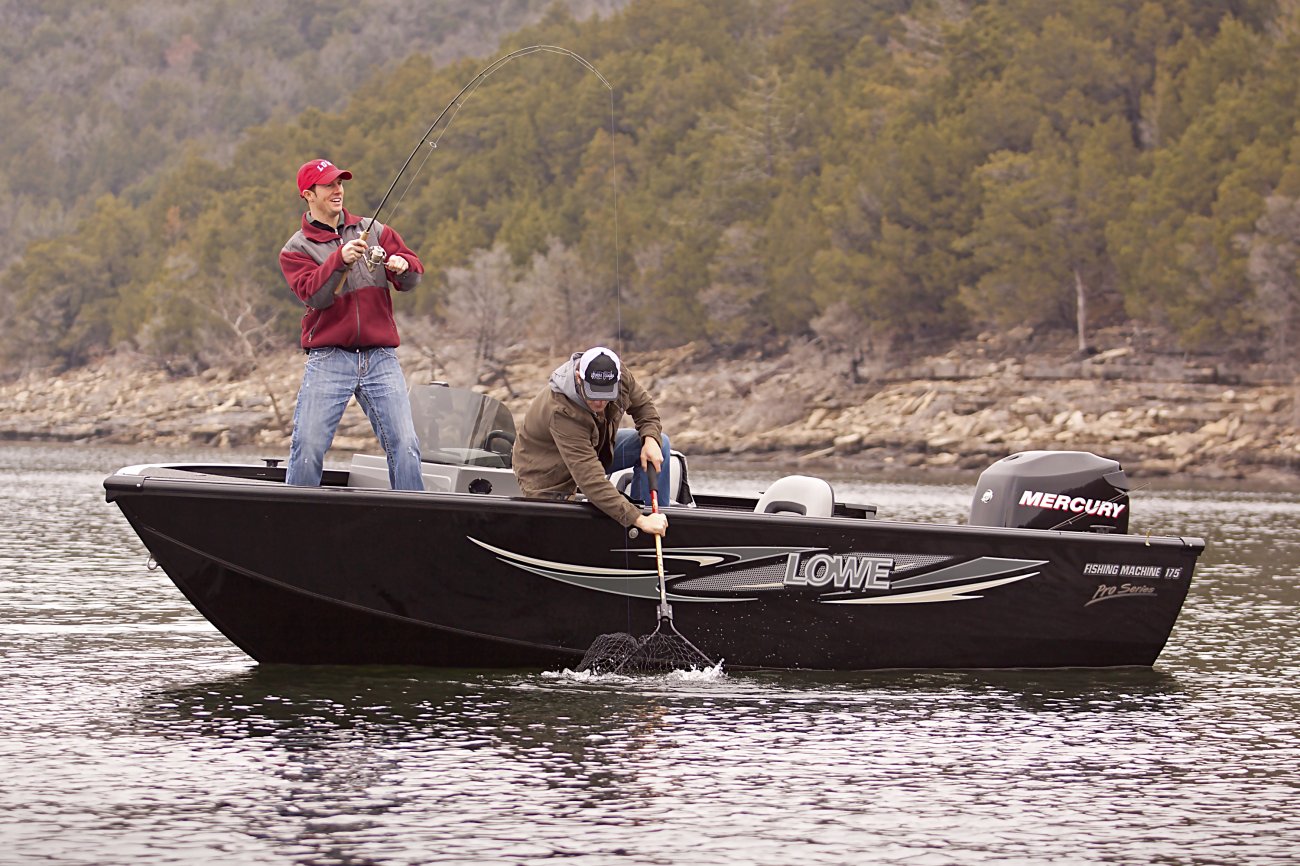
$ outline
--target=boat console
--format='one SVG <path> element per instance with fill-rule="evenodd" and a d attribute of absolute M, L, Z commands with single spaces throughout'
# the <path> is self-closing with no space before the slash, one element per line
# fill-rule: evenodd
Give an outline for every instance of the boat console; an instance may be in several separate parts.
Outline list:
<path fill-rule="evenodd" d="M 521 492 L 511 467 L 511 452 L 515 435 L 514 420 L 507 408 L 494 398 L 473 391 L 449 387 L 445 381 L 413 386 L 409 393 L 413 421 L 422 449 L 422 473 L 426 491 L 518 496 Z M 348 487 L 388 489 L 390 485 L 386 458 L 382 455 L 356 454 L 350 462 Z"/>
<path fill-rule="evenodd" d="M 425 490 L 429 492 L 446 492 L 517 496 L 522 495 L 512 469 L 469 462 L 455 464 L 426 460 L 421 464 Z M 384 455 L 356 454 L 351 459 L 348 475 L 348 487 L 390 489 L 389 473 L 386 459 Z"/>
<path fill-rule="evenodd" d="M 422 471 L 425 491 L 520 496 L 521 491 L 511 466 L 511 453 L 515 436 L 514 419 L 505 406 L 491 396 L 435 382 L 410 388 L 412 415 L 422 450 Z M 383 455 L 357 454 L 352 457 L 346 486 L 354 488 L 390 489 L 387 461 Z M 686 480 L 685 457 L 674 450 L 669 460 L 674 504 L 692 505 Z M 616 472 L 610 479 L 625 496 L 630 490 L 632 469 Z"/>

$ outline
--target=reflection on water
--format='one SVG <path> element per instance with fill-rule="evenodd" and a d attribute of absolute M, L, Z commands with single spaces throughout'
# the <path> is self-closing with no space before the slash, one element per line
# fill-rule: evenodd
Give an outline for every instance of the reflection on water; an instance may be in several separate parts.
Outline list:
<path fill-rule="evenodd" d="M 76 864 L 250 863 L 635 863 L 1282 863 L 1300 840 L 1296 763 L 1300 755 L 1300 667 L 1295 650 L 1300 498 L 1278 494 L 1149 492 L 1134 500 L 1134 522 L 1143 531 L 1205 537 L 1209 545 L 1170 643 L 1154 670 L 733 675 L 714 680 L 647 678 L 588 682 L 522 673 L 382 668 L 258 667 L 199 618 L 160 572 L 148 572 L 143 548 L 102 494 L 101 478 L 115 466 L 150 458 L 137 450 L 5 447 L 10 510 L 0 540 L 0 862 Z M 834 479 L 842 498 L 877 503 L 884 518 L 961 520 L 969 506 L 968 489 Z M 755 493 L 767 479 L 695 472 L 695 487 Z"/>

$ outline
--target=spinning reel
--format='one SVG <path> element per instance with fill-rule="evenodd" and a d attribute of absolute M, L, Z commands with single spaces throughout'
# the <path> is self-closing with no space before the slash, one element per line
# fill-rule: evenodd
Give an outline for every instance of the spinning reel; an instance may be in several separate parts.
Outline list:
<path fill-rule="evenodd" d="M 367 252 L 364 257 L 367 268 L 373 272 L 376 266 L 382 266 L 386 260 L 387 256 L 385 249 L 381 246 L 376 245 L 367 248 Z"/>

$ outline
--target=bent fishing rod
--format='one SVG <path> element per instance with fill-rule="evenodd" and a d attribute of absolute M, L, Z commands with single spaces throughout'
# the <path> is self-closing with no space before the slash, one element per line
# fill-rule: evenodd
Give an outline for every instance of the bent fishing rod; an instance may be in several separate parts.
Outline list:
<path fill-rule="evenodd" d="M 385 205 L 413 160 L 427 142 L 429 149 L 416 171 L 416 177 L 451 125 L 459 111 L 482 83 L 495 72 L 513 59 L 539 52 L 547 52 L 569 57 L 594 74 L 612 95 L 612 85 L 595 66 L 574 51 L 559 46 L 538 44 L 515 50 L 503 56 L 484 68 L 466 84 L 442 110 L 430 125 L 401 167 L 360 235 L 360 239 L 367 242 L 371 231 Z M 369 267 L 382 263 L 382 248 L 374 247 L 366 259 Z M 414 176 L 397 200 L 398 205 L 415 180 Z M 446 122 L 435 138 L 429 139 L 445 118 Z"/>

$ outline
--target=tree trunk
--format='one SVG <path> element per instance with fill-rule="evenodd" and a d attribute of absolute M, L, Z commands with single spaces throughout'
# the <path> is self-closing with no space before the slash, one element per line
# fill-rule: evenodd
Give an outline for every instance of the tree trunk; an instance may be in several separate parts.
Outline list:
<path fill-rule="evenodd" d="M 1074 271 L 1076 294 L 1076 307 L 1078 350 L 1081 355 L 1087 354 L 1089 350 L 1087 338 L 1087 293 L 1085 284 L 1077 267 Z"/>
<path fill-rule="evenodd" d="M 282 410 L 269 377 L 262 368 L 258 366 L 258 374 L 264 388 L 270 400 L 277 429 L 291 431 L 291 425 Z"/>

